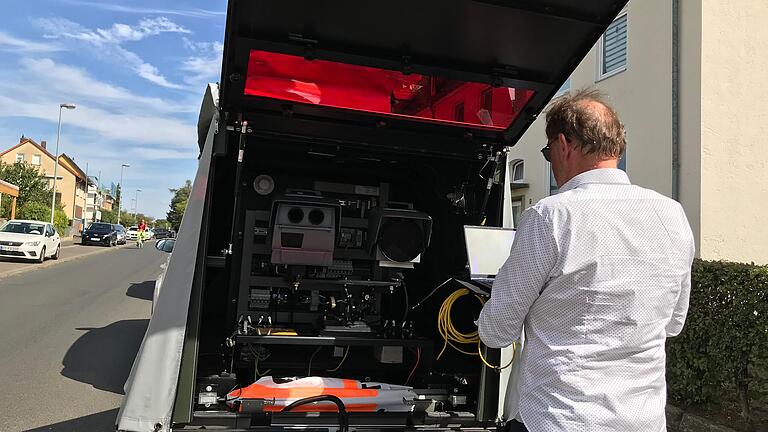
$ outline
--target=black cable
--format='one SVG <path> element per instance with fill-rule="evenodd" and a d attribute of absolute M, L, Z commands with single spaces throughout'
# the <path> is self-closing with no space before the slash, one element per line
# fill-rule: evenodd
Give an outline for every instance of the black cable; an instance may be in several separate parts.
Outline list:
<path fill-rule="evenodd" d="M 339 432 L 348 432 L 349 427 L 348 420 L 348 413 L 342 400 L 336 396 L 330 395 L 318 395 L 300 399 L 290 404 L 281 410 L 281 412 L 288 412 L 297 407 L 323 401 L 328 401 L 333 403 L 338 407 L 339 421 Z"/>
<path fill-rule="evenodd" d="M 401 325 L 404 329 L 409 312 L 409 300 L 408 291 L 405 282 L 403 281 L 401 285 L 402 289 L 403 289 L 405 306 L 402 320 L 401 321 Z"/>
<path fill-rule="evenodd" d="M 410 309 L 414 310 L 419 307 L 425 302 L 441 288 L 450 282 L 454 280 L 453 278 L 450 278 L 445 281 L 432 290 L 431 292 L 415 305 Z"/>
<path fill-rule="evenodd" d="M 307 377 L 311 376 L 311 372 L 312 364 L 314 358 L 321 349 L 323 347 L 317 347 L 316 349 L 311 356 L 309 360 L 308 367 Z"/>

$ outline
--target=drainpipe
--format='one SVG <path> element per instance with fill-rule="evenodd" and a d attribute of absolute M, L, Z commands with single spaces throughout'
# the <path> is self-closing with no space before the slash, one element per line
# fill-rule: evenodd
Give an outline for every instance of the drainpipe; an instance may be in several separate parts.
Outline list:
<path fill-rule="evenodd" d="M 673 0 L 672 3 L 672 168 L 672 198 L 679 201 L 680 177 L 680 148 L 679 115 L 680 111 L 679 96 L 680 67 L 679 60 L 679 40 L 680 14 L 679 12 L 680 0 Z"/>

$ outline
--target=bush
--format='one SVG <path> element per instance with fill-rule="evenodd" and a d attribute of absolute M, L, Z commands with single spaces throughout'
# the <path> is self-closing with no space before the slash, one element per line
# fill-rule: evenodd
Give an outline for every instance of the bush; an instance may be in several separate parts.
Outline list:
<path fill-rule="evenodd" d="M 63 209 L 57 207 L 55 211 L 54 220 L 54 226 L 59 234 L 60 236 L 64 236 L 69 226 L 69 220 L 65 213 Z M 48 215 L 50 215 L 50 211 L 48 211 Z"/>
<path fill-rule="evenodd" d="M 748 421 L 750 416 L 750 401 L 757 393 L 760 375 L 766 372 L 756 367 L 764 363 L 768 350 L 768 267 L 719 261 L 715 262 L 695 260 L 692 271 L 692 285 L 689 311 L 684 329 L 680 336 L 667 341 L 667 373 L 669 399 L 684 406 L 703 405 L 720 401 L 726 392 L 735 392 L 740 403 L 743 417 Z"/>
<path fill-rule="evenodd" d="M 51 213 L 50 210 L 50 206 L 37 202 L 27 202 L 18 209 L 17 219 L 22 219 L 35 220 L 45 222 L 50 220 Z M 55 212 L 54 225 L 59 234 L 62 235 L 69 226 L 69 221 L 65 213 L 62 209 L 57 207 Z"/>

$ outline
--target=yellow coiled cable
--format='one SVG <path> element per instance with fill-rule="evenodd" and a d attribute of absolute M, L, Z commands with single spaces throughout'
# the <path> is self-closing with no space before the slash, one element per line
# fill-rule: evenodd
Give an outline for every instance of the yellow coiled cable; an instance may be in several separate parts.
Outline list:
<path fill-rule="evenodd" d="M 450 346 L 457 351 L 466 355 L 479 356 L 483 363 L 490 368 L 500 370 L 510 367 L 515 358 L 516 346 L 513 342 L 513 356 L 509 363 L 503 367 L 493 366 L 482 356 L 481 341 L 477 330 L 467 333 L 463 333 L 455 328 L 452 322 L 451 311 L 454 303 L 460 298 L 469 294 L 469 289 L 462 288 L 449 295 L 443 303 L 438 313 L 438 331 L 445 341 L 444 345 L 437 357 L 438 361 L 444 353 L 448 346 Z M 472 344 L 477 344 L 477 352 L 466 351 L 456 346 L 455 344 L 465 345 Z M 479 302 L 484 305 L 486 300 L 479 295 L 475 295 Z"/>

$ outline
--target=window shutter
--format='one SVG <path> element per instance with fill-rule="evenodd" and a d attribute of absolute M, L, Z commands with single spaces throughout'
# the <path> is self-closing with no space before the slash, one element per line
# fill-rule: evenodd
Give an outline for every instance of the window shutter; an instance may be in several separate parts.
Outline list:
<path fill-rule="evenodd" d="M 603 36 L 602 74 L 607 74 L 611 72 L 625 67 L 627 62 L 627 14 L 616 20 L 608 27 Z"/>

